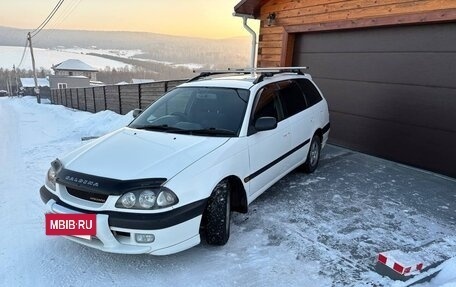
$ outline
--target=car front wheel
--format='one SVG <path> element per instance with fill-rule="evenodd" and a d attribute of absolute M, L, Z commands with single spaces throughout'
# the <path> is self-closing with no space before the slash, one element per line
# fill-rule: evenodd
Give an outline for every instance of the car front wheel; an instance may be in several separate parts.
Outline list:
<path fill-rule="evenodd" d="M 228 241 L 230 232 L 230 219 L 231 215 L 230 200 L 230 185 L 228 180 L 224 180 L 219 183 L 215 187 L 210 198 L 208 199 L 208 203 L 204 214 L 206 223 L 205 230 L 207 243 L 211 245 L 224 245 Z"/>
<path fill-rule="evenodd" d="M 318 165 L 320 156 L 321 146 L 321 141 L 319 136 L 318 135 L 314 135 L 310 143 L 310 146 L 306 161 L 303 166 L 304 170 L 306 173 L 310 173 L 314 172 Z"/>

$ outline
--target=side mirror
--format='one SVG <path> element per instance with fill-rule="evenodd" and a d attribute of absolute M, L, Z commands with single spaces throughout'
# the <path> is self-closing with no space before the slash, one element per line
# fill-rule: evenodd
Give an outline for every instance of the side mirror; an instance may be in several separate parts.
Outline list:
<path fill-rule="evenodd" d="M 255 122 L 255 129 L 258 131 L 263 131 L 272 130 L 276 128 L 277 126 L 277 119 L 274 117 L 259 117 Z"/>
<path fill-rule="evenodd" d="M 142 109 L 134 109 L 133 112 L 133 118 L 135 118 L 139 116 L 143 111 Z"/>

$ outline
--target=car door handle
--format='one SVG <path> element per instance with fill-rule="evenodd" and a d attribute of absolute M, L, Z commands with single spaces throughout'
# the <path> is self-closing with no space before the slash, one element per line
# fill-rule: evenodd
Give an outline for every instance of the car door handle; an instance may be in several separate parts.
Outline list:
<path fill-rule="evenodd" d="M 286 137 L 290 135 L 290 132 L 286 132 L 288 133 L 283 134 L 283 137 Z"/>

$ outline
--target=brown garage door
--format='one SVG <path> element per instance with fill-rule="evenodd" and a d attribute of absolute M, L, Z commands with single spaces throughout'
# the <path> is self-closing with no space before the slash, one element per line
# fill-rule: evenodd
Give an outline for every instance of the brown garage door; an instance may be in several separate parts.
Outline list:
<path fill-rule="evenodd" d="M 294 50 L 293 65 L 310 66 L 310 72 L 326 97 L 330 105 L 331 127 L 330 142 L 374 155 L 456 177 L 456 23 L 376 28 L 299 34 L 296 38 Z"/>

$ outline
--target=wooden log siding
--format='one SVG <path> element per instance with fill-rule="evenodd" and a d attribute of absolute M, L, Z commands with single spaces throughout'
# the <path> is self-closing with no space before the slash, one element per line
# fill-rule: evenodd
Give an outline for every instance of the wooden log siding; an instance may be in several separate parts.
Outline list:
<path fill-rule="evenodd" d="M 433 22 L 456 21 L 456 0 L 349 0 L 345 1 L 337 0 L 270 0 L 260 7 L 259 19 L 261 19 L 258 58 L 258 67 L 277 66 L 287 66 L 291 64 L 291 56 L 294 43 L 294 33 L 367 27 Z M 275 25 L 267 26 L 267 18 L 270 13 L 276 13 Z"/>

